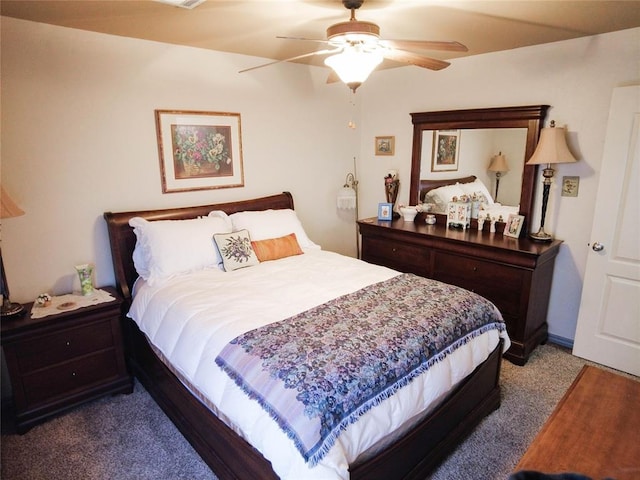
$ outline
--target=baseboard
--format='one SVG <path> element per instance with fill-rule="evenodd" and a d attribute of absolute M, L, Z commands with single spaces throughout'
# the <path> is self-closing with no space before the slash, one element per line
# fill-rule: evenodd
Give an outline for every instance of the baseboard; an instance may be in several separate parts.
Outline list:
<path fill-rule="evenodd" d="M 548 334 L 548 342 L 553 343 L 572 350 L 573 348 L 573 343 L 574 343 L 573 339 L 569 339 L 559 336 L 552 334 Z"/>

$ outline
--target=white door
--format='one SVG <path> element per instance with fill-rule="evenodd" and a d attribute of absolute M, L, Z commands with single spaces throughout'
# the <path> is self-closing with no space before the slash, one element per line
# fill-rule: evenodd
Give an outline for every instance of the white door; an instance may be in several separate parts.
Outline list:
<path fill-rule="evenodd" d="M 590 245 L 573 352 L 577 356 L 635 375 L 640 375 L 640 103 L 640 86 L 615 88 L 613 96 L 606 136 Z"/>

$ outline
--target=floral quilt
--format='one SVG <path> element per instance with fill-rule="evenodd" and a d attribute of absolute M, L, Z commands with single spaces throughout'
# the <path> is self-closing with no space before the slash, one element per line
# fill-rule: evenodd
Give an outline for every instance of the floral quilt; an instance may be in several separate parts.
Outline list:
<path fill-rule="evenodd" d="M 251 398 L 256 400 L 292 440 L 307 463 L 312 467 L 329 451 L 343 430 L 370 409 L 392 395 L 419 375 L 473 338 L 491 329 L 504 331 L 505 327 L 500 314 L 494 305 L 483 297 L 458 287 L 409 274 L 403 274 L 342 296 L 282 321 L 266 325 L 238 336 L 227 344 L 215 361 Z"/>

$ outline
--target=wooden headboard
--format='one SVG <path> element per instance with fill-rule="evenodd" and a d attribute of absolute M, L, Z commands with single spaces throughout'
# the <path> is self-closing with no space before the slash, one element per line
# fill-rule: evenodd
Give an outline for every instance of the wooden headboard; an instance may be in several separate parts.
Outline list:
<path fill-rule="evenodd" d="M 474 181 L 477 177 L 473 175 L 465 177 L 450 179 L 442 179 L 436 180 L 424 179 L 420 179 L 419 188 L 419 199 L 422 204 L 424 202 L 424 198 L 427 192 L 436 188 L 449 185 L 454 185 L 457 183 L 469 183 Z"/>
<path fill-rule="evenodd" d="M 195 218 L 208 215 L 212 210 L 221 210 L 229 214 L 244 211 L 257 211 L 271 209 L 294 209 L 294 204 L 292 196 L 288 191 L 280 194 L 248 200 L 218 204 L 157 210 L 121 212 L 115 213 L 105 211 L 104 215 L 107 225 L 111 249 L 116 285 L 125 299 L 130 299 L 133 285 L 138 276 L 133 261 L 132 256 L 136 241 L 136 237 L 131 226 L 129 226 L 129 220 L 134 217 L 141 217 L 150 221 L 159 220 L 178 220 Z"/>

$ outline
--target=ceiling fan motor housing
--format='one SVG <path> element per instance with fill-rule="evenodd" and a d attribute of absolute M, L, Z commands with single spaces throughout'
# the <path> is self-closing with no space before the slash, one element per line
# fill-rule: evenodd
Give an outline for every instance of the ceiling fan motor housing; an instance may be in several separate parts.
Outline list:
<path fill-rule="evenodd" d="M 354 20 L 335 24 L 327 28 L 327 39 L 330 40 L 340 36 L 346 37 L 348 35 L 358 35 L 369 36 L 379 38 L 380 30 L 379 25 L 370 22 Z"/>
<path fill-rule="evenodd" d="M 346 8 L 351 10 L 355 9 L 359 9 L 362 5 L 364 1 L 365 0 L 342 0 L 342 2 L 345 7 Z"/>

